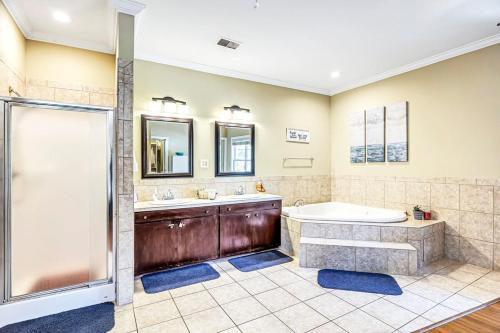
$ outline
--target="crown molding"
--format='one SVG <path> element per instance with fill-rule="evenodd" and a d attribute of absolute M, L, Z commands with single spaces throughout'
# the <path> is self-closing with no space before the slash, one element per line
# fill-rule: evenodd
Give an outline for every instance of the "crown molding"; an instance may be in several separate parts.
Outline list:
<path fill-rule="evenodd" d="M 10 15 L 16 24 L 23 34 L 25 38 L 29 38 L 28 36 L 30 35 L 32 31 L 32 27 L 27 18 L 22 10 L 19 10 L 15 3 L 17 1 L 15 0 L 1 0 L 5 6 Z"/>
<path fill-rule="evenodd" d="M 236 71 L 219 67 L 207 65 L 170 58 L 157 56 L 141 52 L 136 52 L 135 58 L 141 60 L 153 62 L 177 67 L 194 70 L 207 73 L 223 76 L 246 80 L 261 83 L 287 88 L 324 95 L 329 95 L 329 90 L 320 88 L 312 87 L 306 85 L 283 81 L 262 76 L 253 74 Z"/>
<path fill-rule="evenodd" d="M 500 43 L 500 34 L 496 34 L 480 40 L 465 44 L 461 46 L 423 59 L 404 65 L 359 81 L 335 88 L 329 91 L 329 95 L 333 95 L 376 82 L 398 75 L 418 69 L 452 58 Z"/>
<path fill-rule="evenodd" d="M 134 16 L 138 14 L 143 10 L 145 9 L 146 5 L 142 3 L 132 0 L 113 0 L 114 7 L 116 8 L 117 12 L 118 12 Z"/>

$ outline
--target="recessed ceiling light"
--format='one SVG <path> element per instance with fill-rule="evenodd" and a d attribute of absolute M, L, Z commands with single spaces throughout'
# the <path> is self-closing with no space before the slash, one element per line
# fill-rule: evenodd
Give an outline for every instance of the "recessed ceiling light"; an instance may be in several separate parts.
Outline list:
<path fill-rule="evenodd" d="M 69 15 L 61 11 L 57 10 L 55 11 L 53 11 L 52 15 L 55 20 L 62 23 L 67 23 L 71 22 L 71 19 Z"/>
<path fill-rule="evenodd" d="M 338 71 L 333 71 L 331 74 L 331 78 L 335 79 L 339 77 L 340 77 L 340 72 Z"/>

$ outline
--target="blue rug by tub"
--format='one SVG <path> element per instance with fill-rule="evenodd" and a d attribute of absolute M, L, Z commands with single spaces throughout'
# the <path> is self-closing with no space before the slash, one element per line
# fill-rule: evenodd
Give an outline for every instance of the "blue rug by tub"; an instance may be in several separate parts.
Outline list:
<path fill-rule="evenodd" d="M 110 331 L 115 326 L 114 317 L 114 305 L 111 303 L 105 303 L 68 311 L 9 325 L 0 329 L 0 333 L 102 333 Z"/>
<path fill-rule="evenodd" d="M 281 264 L 292 261 L 292 258 L 276 250 L 269 251 L 235 258 L 228 260 L 231 264 L 239 270 L 243 272 L 248 272 L 273 266 Z"/>
<path fill-rule="evenodd" d="M 145 292 L 149 294 L 156 293 L 185 286 L 219 278 L 220 274 L 208 264 L 205 263 L 172 269 L 165 271 L 145 275 L 141 277 Z"/>
<path fill-rule="evenodd" d="M 388 295 L 401 295 L 402 291 L 395 279 L 389 275 L 376 273 L 370 273 L 349 271 L 329 269 L 323 269 L 318 272 L 318 281 L 319 285 L 325 288 L 345 290 Z"/>

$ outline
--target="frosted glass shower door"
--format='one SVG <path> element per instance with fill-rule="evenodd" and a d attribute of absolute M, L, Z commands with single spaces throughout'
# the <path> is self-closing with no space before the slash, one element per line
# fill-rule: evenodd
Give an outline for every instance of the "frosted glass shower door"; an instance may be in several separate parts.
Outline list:
<path fill-rule="evenodd" d="M 13 105 L 10 114 L 10 162 L 11 166 L 10 227 L 10 296 L 14 297 L 87 283 L 108 278 L 109 225 L 108 180 L 109 163 L 108 112 L 94 112 L 72 109 Z"/>

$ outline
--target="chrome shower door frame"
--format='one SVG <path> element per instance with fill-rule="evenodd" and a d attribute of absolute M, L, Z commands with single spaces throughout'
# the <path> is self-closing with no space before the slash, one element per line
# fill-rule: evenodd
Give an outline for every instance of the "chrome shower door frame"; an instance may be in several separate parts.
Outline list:
<path fill-rule="evenodd" d="M 0 236 L 3 241 L 3 246 L 0 246 L 0 253 L 3 260 L 0 269 L 3 269 L 0 287 L 0 304 L 57 294 L 64 291 L 115 283 L 116 269 L 115 257 L 116 252 L 115 199 L 115 171 L 115 129 L 114 109 L 109 107 L 60 103 L 13 97 L 0 97 L 0 108 L 3 112 L 3 128 L 4 150 L 3 154 L 4 200 L 4 209 L 2 223 L 0 227 Z M 107 209 L 107 277 L 103 279 L 75 285 L 13 297 L 12 292 L 11 267 L 11 184 L 12 178 L 11 125 L 12 106 L 40 108 L 64 111 L 81 112 L 96 112 L 106 114 L 107 136 L 106 151 L 107 171 L 106 169 Z"/>

